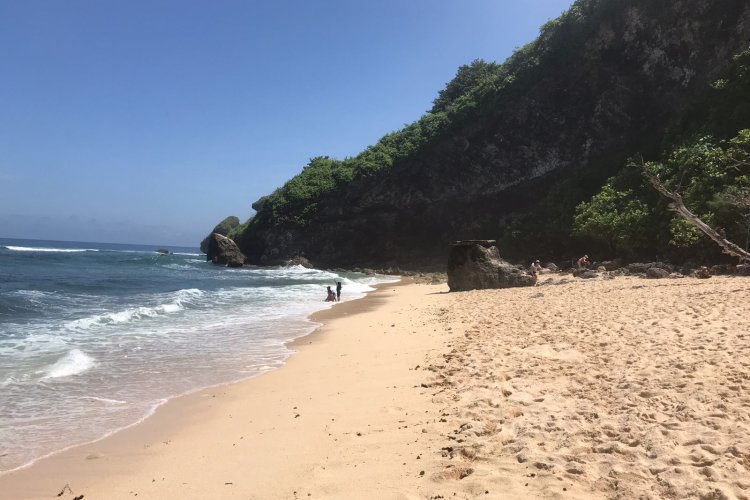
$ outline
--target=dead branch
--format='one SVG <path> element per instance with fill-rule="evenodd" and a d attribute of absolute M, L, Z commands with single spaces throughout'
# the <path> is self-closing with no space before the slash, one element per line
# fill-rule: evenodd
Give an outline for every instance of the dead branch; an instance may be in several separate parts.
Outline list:
<path fill-rule="evenodd" d="M 669 206 L 670 210 L 675 212 L 700 230 L 719 245 L 723 250 L 724 253 L 737 257 L 741 260 L 750 261 L 750 254 L 737 245 L 723 237 L 722 235 L 706 224 L 685 206 L 680 194 L 676 192 L 669 191 L 657 177 L 648 173 L 644 174 L 658 192 L 664 196 L 672 200 Z"/>

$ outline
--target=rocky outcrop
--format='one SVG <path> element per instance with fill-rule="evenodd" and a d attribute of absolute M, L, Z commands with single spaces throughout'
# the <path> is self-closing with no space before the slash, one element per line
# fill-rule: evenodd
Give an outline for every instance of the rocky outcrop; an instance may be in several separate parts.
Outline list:
<path fill-rule="evenodd" d="M 225 265 L 229 267 L 241 267 L 245 261 L 245 257 L 239 249 L 234 241 L 218 233 L 212 233 L 207 239 L 207 260 L 219 265 Z"/>
<path fill-rule="evenodd" d="M 493 240 L 469 240 L 452 243 L 450 250 L 447 271 L 449 291 L 464 291 L 476 289 L 501 288 L 532 286 L 536 283 L 536 277 L 502 260 Z"/>
<path fill-rule="evenodd" d="M 623 266 L 623 262 L 620 258 L 609 261 L 603 261 L 600 265 L 607 271 L 614 271 L 621 268 Z"/>
<path fill-rule="evenodd" d="M 305 268 L 313 268 L 312 264 L 309 260 L 302 256 L 296 256 L 288 261 L 286 265 L 293 266 L 301 266 Z"/>
<path fill-rule="evenodd" d="M 234 216 L 227 217 L 218 224 L 217 224 L 209 235 L 201 241 L 200 245 L 200 249 L 202 253 L 208 254 L 208 245 L 211 234 L 216 233 L 224 236 L 228 236 L 229 232 L 234 229 L 238 227 L 240 223 L 238 217 Z"/>
<path fill-rule="evenodd" d="M 579 268 L 572 271 L 573 276 L 583 279 L 593 279 L 598 277 L 598 273 L 593 270 L 585 268 Z"/>
<path fill-rule="evenodd" d="M 699 279 L 707 279 L 711 277 L 712 276 L 708 268 L 704 266 L 702 266 L 702 267 L 696 270 L 692 273 L 692 276 Z"/>
<path fill-rule="evenodd" d="M 651 262 L 647 263 L 631 263 L 624 267 L 629 274 L 644 274 L 651 278 L 662 278 L 667 276 L 672 272 L 678 271 L 676 266 L 663 262 Z M 648 272 L 655 268 L 657 271 Z M 666 274 L 661 273 L 660 271 L 664 271 Z"/>
<path fill-rule="evenodd" d="M 652 279 L 661 279 L 670 277 L 670 272 L 664 269 L 657 267 L 651 267 L 646 270 L 646 277 Z"/>

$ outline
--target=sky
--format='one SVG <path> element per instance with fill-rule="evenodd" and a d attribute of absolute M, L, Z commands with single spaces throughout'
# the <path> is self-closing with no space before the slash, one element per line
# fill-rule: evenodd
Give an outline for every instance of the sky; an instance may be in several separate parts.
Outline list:
<path fill-rule="evenodd" d="M 573 0 L 276 0 L 272 1 L 188 0 L 0 0 L 0 237 L 77 241 L 196 246 L 224 216 L 237 215 L 242 222 L 253 214 L 251 204 L 298 173 L 310 158 L 323 155 L 339 158 L 353 156 L 391 132 L 421 117 L 460 66 L 478 58 L 500 62 L 537 36 L 540 25 L 564 12 Z"/>

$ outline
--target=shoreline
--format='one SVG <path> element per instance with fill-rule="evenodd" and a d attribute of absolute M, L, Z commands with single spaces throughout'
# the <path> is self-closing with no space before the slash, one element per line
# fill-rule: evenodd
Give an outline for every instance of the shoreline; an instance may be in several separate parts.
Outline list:
<path fill-rule="evenodd" d="M 148 417 L 161 402 L 202 388 L 243 380 L 280 366 L 291 352 L 285 342 L 310 333 L 318 326 L 309 320 L 310 314 L 334 304 L 323 302 L 325 286 L 335 279 L 344 280 L 344 301 L 363 297 L 373 284 L 393 278 L 295 268 L 227 270 L 194 258 L 177 256 L 159 257 L 128 246 L 50 243 L 7 252 L 1 268 L 22 279 L 7 283 L 2 292 L 0 339 L 0 400 L 0 471 L 5 472 L 26 466 L 40 458 L 83 443 L 93 442 Z M 79 252 L 76 246 L 98 251 Z M 84 270 L 97 268 L 93 276 Z M 58 290 L 53 283 L 66 283 Z"/>
<path fill-rule="evenodd" d="M 66 483 L 69 488 L 60 498 L 154 498 L 331 499 L 525 498 L 748 498 L 750 467 L 750 401 L 746 392 L 750 376 L 750 315 L 746 301 L 750 288 L 749 277 L 690 278 L 655 280 L 627 277 L 582 280 L 556 275 L 537 287 L 447 293 L 447 285 L 386 284 L 342 310 L 322 310 L 315 319 L 324 325 L 294 342 L 295 353 L 282 368 L 243 382 L 200 392 L 163 405 L 151 419 L 94 445 L 81 447 L 37 463 L 13 476 L 0 476 L 0 494 L 16 499 L 54 497 Z"/>
<path fill-rule="evenodd" d="M 176 420 L 177 426 L 185 425 L 185 418 L 177 416 L 183 408 L 193 408 L 197 400 L 205 396 L 199 393 L 212 392 L 223 392 L 230 388 L 254 382 L 258 379 L 285 368 L 300 351 L 322 340 L 326 326 L 336 320 L 376 310 L 382 301 L 375 295 L 387 288 L 395 288 L 408 285 L 411 279 L 399 277 L 399 281 L 380 283 L 372 286 L 373 290 L 365 293 L 362 297 L 332 304 L 332 306 L 309 314 L 306 319 L 310 322 L 310 332 L 283 343 L 291 352 L 281 365 L 249 377 L 194 389 L 187 392 L 166 398 L 153 406 L 147 414 L 131 424 L 115 429 L 96 439 L 71 445 L 36 458 L 30 462 L 0 473 L 0 490 L 3 494 L 12 491 L 11 498 L 44 498 L 52 495 L 48 488 L 46 494 L 42 494 L 37 486 L 28 495 L 24 490 L 26 476 L 33 478 L 33 483 L 38 482 L 40 475 L 48 478 L 50 471 L 60 468 L 67 473 L 69 468 L 65 463 L 78 459 L 84 454 L 86 460 L 95 460 L 107 454 L 96 451 L 87 453 L 95 448 L 121 450 L 123 446 L 123 434 L 150 435 L 152 430 L 140 430 L 154 419 L 165 420 Z M 72 467 L 74 474 L 78 467 Z M 70 483 L 66 481 L 61 487 Z"/>
<path fill-rule="evenodd" d="M 67 445 L 45 453 L 26 462 L 6 470 L 0 470 L 0 480 L 6 475 L 34 466 L 37 462 L 74 449 L 83 446 L 92 445 L 109 438 L 118 433 L 139 425 L 151 417 L 164 405 L 181 398 L 188 397 L 200 391 L 215 389 L 230 385 L 243 383 L 256 378 L 283 367 L 296 352 L 298 347 L 308 343 L 304 340 L 314 335 L 323 325 L 323 320 L 329 321 L 341 314 L 348 314 L 347 310 L 339 313 L 340 308 L 348 304 L 367 300 L 370 294 L 385 286 L 399 286 L 404 280 L 399 277 L 399 281 L 379 283 L 371 286 L 373 290 L 364 292 L 362 296 L 334 303 L 328 307 L 312 312 L 303 319 L 310 324 L 306 333 L 283 342 L 284 347 L 290 351 L 280 365 L 275 367 L 270 367 L 252 375 L 189 389 L 183 392 L 163 397 L 150 404 L 144 414 L 134 421 L 107 431 L 102 436 Z"/>

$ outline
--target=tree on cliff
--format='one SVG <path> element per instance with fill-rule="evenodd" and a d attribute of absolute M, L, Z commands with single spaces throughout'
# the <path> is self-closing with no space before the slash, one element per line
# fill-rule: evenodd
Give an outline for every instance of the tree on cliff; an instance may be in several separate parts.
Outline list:
<path fill-rule="evenodd" d="M 438 97 L 433 102 L 433 106 L 429 113 L 445 112 L 452 103 L 458 98 L 467 94 L 473 89 L 481 85 L 483 81 L 491 79 L 501 65 L 494 63 L 488 63 L 480 59 L 476 59 L 469 64 L 461 66 L 458 70 L 455 77 L 449 82 L 443 90 L 439 91 Z"/>
<path fill-rule="evenodd" d="M 643 165 L 644 174 L 656 190 L 670 201 L 668 209 L 681 217 L 673 219 L 672 230 L 674 238 L 694 244 L 703 233 L 721 247 L 723 252 L 745 260 L 750 260 L 750 181 L 750 129 L 743 129 L 739 134 L 722 145 L 717 145 L 709 138 L 702 138 L 695 143 L 675 150 L 665 163 L 650 162 Z M 732 241 L 745 241 L 745 250 Z M 716 231 L 711 225 L 720 228 Z M 685 205 L 691 205 L 692 210 Z"/>
<path fill-rule="evenodd" d="M 746 252 L 750 243 L 750 130 L 744 129 L 728 141 L 718 141 L 712 137 L 702 137 L 692 142 L 676 148 L 661 162 L 634 161 L 617 176 L 609 179 L 600 192 L 577 207 L 574 229 L 577 235 L 606 243 L 607 249 L 626 254 L 638 253 L 648 248 L 648 242 L 662 242 L 653 249 L 660 254 L 676 253 L 681 256 L 708 257 L 715 254 L 715 247 L 702 235 L 707 234 L 712 240 L 744 241 Z M 664 199 L 653 199 L 651 187 L 631 175 L 634 170 L 644 172 L 651 185 L 669 200 L 670 208 Z M 676 213 L 679 217 L 665 215 L 665 207 Z M 722 228 L 714 234 L 706 230 L 712 226 Z M 743 253 L 732 250 L 736 256 Z"/>
<path fill-rule="evenodd" d="M 726 239 L 724 235 L 712 228 L 689 210 L 685 205 L 680 194 L 676 192 L 669 191 L 659 179 L 654 175 L 646 174 L 648 179 L 657 191 L 672 201 L 669 206 L 670 210 L 680 215 L 683 219 L 706 235 L 719 245 L 725 253 L 746 261 L 750 261 L 750 252 L 743 249 L 733 242 Z M 746 200 L 750 198 L 747 194 L 740 198 L 743 206 L 747 206 Z M 750 239 L 750 230 L 748 234 Z"/>
<path fill-rule="evenodd" d="M 744 250 L 750 250 L 750 132 L 746 128 L 750 121 L 750 50 L 745 50 L 732 58 L 732 63 L 725 73 L 711 85 L 703 99 L 692 105 L 681 122 L 672 128 L 666 141 L 676 145 L 659 161 L 644 163 L 642 159 L 632 161 L 615 176 L 609 179 L 598 193 L 577 208 L 573 230 L 575 236 L 604 244 L 607 249 L 614 248 L 615 253 L 672 256 L 678 259 L 691 257 L 712 258 L 717 255 L 716 247 L 695 224 L 666 210 L 670 202 L 677 203 L 667 192 L 679 195 L 684 204 L 695 217 L 707 226 L 721 228 L 720 234 L 732 241 L 744 243 Z M 644 182 L 644 166 L 649 178 L 654 178 L 663 184 L 664 194 L 669 200 L 654 197 L 654 190 L 649 182 Z M 651 212 L 651 217 L 640 219 L 637 213 L 645 204 Z M 627 221 L 637 223 L 637 231 Z"/>
<path fill-rule="evenodd" d="M 579 235 L 603 242 L 610 253 L 629 256 L 634 255 L 648 245 L 648 234 L 642 229 L 651 223 L 652 210 L 646 203 L 635 197 L 632 189 L 622 190 L 617 190 L 611 180 L 588 202 L 581 203 L 577 209 L 574 225 L 574 229 Z"/>

